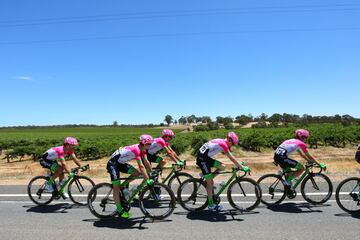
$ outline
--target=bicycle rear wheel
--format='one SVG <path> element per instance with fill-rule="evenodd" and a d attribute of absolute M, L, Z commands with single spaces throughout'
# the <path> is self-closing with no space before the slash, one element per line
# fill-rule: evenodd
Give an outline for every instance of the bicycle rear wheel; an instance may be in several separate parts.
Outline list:
<path fill-rule="evenodd" d="M 285 199 L 286 195 L 286 191 L 285 186 L 283 182 L 283 180 L 280 175 L 274 174 L 267 174 L 265 175 L 260 177 L 257 182 L 259 185 L 262 193 L 261 202 L 264 204 L 269 206 L 279 204 Z"/>
<path fill-rule="evenodd" d="M 176 201 L 174 194 L 170 188 L 166 185 L 161 183 L 154 183 L 154 186 L 147 186 L 143 188 L 139 195 L 139 206 L 141 210 L 145 216 L 154 219 L 163 219 L 167 217 L 172 213 L 175 208 Z"/>
<path fill-rule="evenodd" d="M 317 173 L 315 174 L 310 174 L 304 178 L 304 179 L 301 184 L 301 193 L 304 199 L 308 202 L 312 204 L 320 204 L 324 203 L 329 200 L 332 194 L 333 188 L 331 181 L 327 176 L 321 173 Z"/>
<path fill-rule="evenodd" d="M 181 172 L 174 175 L 169 179 L 168 184 L 167 184 L 169 188 L 174 192 L 172 193 L 177 193 L 179 187 L 185 180 L 193 178 L 192 175 L 191 175 L 187 173 Z"/>
<path fill-rule="evenodd" d="M 113 188 L 112 184 L 106 183 L 102 183 L 95 185 L 90 191 L 87 198 L 88 207 L 91 213 L 95 216 L 99 218 L 107 218 L 115 216 L 117 213 L 114 199 L 113 198 Z"/>
<path fill-rule="evenodd" d="M 207 205 L 207 201 L 208 197 L 205 184 L 201 179 L 193 178 L 185 181 L 179 186 L 177 194 L 177 199 L 181 206 L 185 209 L 189 211 L 197 211 L 205 209 Z"/>
<path fill-rule="evenodd" d="M 360 213 L 360 178 L 356 177 L 352 177 L 344 180 L 339 184 L 336 190 L 336 196 L 335 194 L 336 201 L 339 207 L 343 210 L 350 213 Z"/>
<path fill-rule="evenodd" d="M 70 182 L 68 186 L 68 193 L 70 198 L 74 203 L 82 206 L 86 206 L 87 204 L 87 197 L 89 192 L 93 187 L 95 185 L 93 181 L 89 178 L 85 176 L 75 176 Z"/>
<path fill-rule="evenodd" d="M 47 182 L 48 178 L 49 177 L 41 176 L 37 176 L 30 180 L 30 181 L 27 187 L 27 191 L 30 198 L 35 204 L 41 205 L 45 205 L 50 203 L 54 198 L 54 197 L 53 193 L 49 193 L 45 188 L 45 183 Z"/>
<path fill-rule="evenodd" d="M 242 211 L 248 211 L 252 210 L 258 206 L 260 202 L 261 198 L 261 190 L 257 182 L 252 179 L 246 178 L 242 178 L 234 180 L 230 185 L 229 185 L 227 193 L 227 197 L 231 206 L 236 209 Z"/>

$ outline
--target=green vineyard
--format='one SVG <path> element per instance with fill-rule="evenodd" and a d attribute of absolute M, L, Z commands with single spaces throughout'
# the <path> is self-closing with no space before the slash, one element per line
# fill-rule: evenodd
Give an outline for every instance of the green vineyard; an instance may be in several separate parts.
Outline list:
<path fill-rule="evenodd" d="M 79 145 L 76 149 L 76 153 L 78 157 L 84 160 L 91 160 L 109 156 L 118 147 L 137 143 L 139 135 L 146 133 L 158 138 L 161 133 L 161 129 L 157 128 L 131 128 L 79 127 L 77 128 L 13 128 L 15 129 L 8 128 L 0 129 L 0 149 L 8 160 L 28 156 L 35 160 L 39 159 L 46 150 L 51 147 L 61 145 L 64 137 L 69 136 L 73 136 L 79 139 Z M 320 146 L 330 146 L 342 148 L 349 144 L 356 144 L 360 143 L 360 125 L 344 126 L 337 124 L 314 124 L 307 127 L 311 134 L 308 143 L 310 148 L 316 148 Z M 248 151 L 255 151 L 259 152 L 265 149 L 275 149 L 284 139 L 292 138 L 295 127 L 279 127 L 281 128 L 232 129 L 239 135 L 240 141 L 240 147 Z M 172 143 L 173 148 L 180 153 L 190 151 L 194 154 L 201 145 L 208 140 L 214 138 L 224 138 L 229 130 L 219 129 L 219 130 L 200 132 L 179 132 L 182 130 L 175 130 L 176 136 Z"/>

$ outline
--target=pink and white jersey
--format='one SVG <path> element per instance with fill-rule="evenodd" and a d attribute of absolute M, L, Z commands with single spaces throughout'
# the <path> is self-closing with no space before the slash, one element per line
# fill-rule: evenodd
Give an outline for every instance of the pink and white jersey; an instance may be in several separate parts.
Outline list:
<path fill-rule="evenodd" d="M 146 152 L 144 151 L 141 152 L 140 149 L 139 144 L 134 144 L 136 145 L 127 146 L 120 148 L 113 153 L 111 157 L 111 158 L 116 157 L 117 157 L 117 161 L 122 164 L 126 163 L 126 162 L 134 159 L 138 160 L 142 160 L 140 159 L 145 156 Z"/>
<path fill-rule="evenodd" d="M 289 155 L 295 151 L 300 150 L 305 153 L 307 153 L 308 152 L 306 144 L 300 140 L 296 139 L 290 139 L 285 141 L 278 147 L 285 149 L 287 151 L 287 155 Z"/>
<path fill-rule="evenodd" d="M 158 152 L 164 148 L 169 146 L 169 142 L 168 144 L 162 137 L 158 138 L 155 138 L 153 142 L 147 151 L 150 155 L 154 155 Z"/>
<path fill-rule="evenodd" d="M 74 154 L 74 151 L 72 150 L 67 151 L 69 152 L 65 152 L 64 147 L 65 146 L 56 146 L 58 147 L 54 147 L 46 151 L 45 154 L 47 153 L 46 159 L 48 160 L 55 161 L 60 158 L 64 158 L 66 156 Z"/>
<path fill-rule="evenodd" d="M 227 154 L 230 150 L 227 144 L 226 145 L 226 140 L 222 139 L 213 139 L 203 145 L 200 149 L 200 153 L 205 153 L 208 149 L 208 157 L 211 157 L 221 152 Z"/>

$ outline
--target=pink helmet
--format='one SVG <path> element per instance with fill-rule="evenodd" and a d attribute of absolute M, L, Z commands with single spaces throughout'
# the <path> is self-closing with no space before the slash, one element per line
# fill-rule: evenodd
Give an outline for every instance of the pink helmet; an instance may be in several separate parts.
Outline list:
<path fill-rule="evenodd" d="M 149 135 L 143 134 L 145 135 L 141 135 L 139 139 L 141 144 L 143 145 L 150 144 L 153 142 L 153 137 L 150 135 Z"/>
<path fill-rule="evenodd" d="M 239 143 L 239 139 L 237 135 L 233 132 L 229 132 L 227 135 L 227 139 L 232 139 L 230 140 L 234 143 L 233 144 L 237 145 Z"/>
<path fill-rule="evenodd" d="M 305 138 L 305 139 L 309 137 L 309 132 L 307 130 L 303 129 L 297 129 L 295 132 L 295 136 L 298 138 Z"/>
<path fill-rule="evenodd" d="M 66 137 L 64 140 L 64 144 L 68 144 L 73 146 L 77 146 L 78 144 L 78 142 L 76 138 L 72 137 Z"/>
<path fill-rule="evenodd" d="M 170 137 L 174 137 L 174 132 L 170 129 L 164 129 L 162 132 L 162 136 L 164 137 L 169 136 Z"/>

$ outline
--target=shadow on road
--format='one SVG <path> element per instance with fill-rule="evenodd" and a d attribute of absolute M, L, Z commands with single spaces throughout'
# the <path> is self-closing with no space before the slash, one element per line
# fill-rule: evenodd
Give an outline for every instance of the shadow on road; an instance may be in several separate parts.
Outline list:
<path fill-rule="evenodd" d="M 70 209 L 80 208 L 84 208 L 84 207 L 74 204 L 62 203 L 58 203 L 60 204 L 46 205 L 26 205 L 22 207 L 27 208 L 26 212 L 47 213 L 67 213 L 67 210 Z"/>
<path fill-rule="evenodd" d="M 268 206 L 267 208 L 272 211 L 277 212 L 297 213 L 311 213 L 317 212 L 319 213 L 324 211 L 317 209 L 318 208 L 330 206 L 329 204 L 317 205 L 312 205 L 308 203 L 303 203 L 299 204 L 293 203 L 285 203 L 280 205 Z"/>
<path fill-rule="evenodd" d="M 238 221 L 243 221 L 245 220 L 237 217 L 252 214 L 256 214 L 259 212 L 242 212 L 234 210 L 222 211 L 220 212 L 205 210 L 201 211 L 191 212 L 178 212 L 173 214 L 180 215 L 186 215 L 187 218 L 193 220 L 199 220 L 213 222 L 219 222 Z"/>
<path fill-rule="evenodd" d="M 147 227 L 143 226 L 143 225 L 147 223 L 154 224 L 152 223 L 166 222 L 170 222 L 173 220 L 156 220 L 148 219 L 145 217 L 140 217 L 128 219 L 124 219 L 117 217 L 112 217 L 114 218 L 100 219 L 85 219 L 82 221 L 87 222 L 93 222 L 93 226 L 95 227 L 104 228 L 125 229 L 137 229 L 141 230 L 148 229 Z"/>
<path fill-rule="evenodd" d="M 351 217 L 355 218 L 360 219 L 360 211 L 359 213 L 355 213 L 349 214 L 351 213 L 347 213 L 343 212 L 345 213 L 335 214 L 334 215 L 334 216 L 341 217 Z"/>

